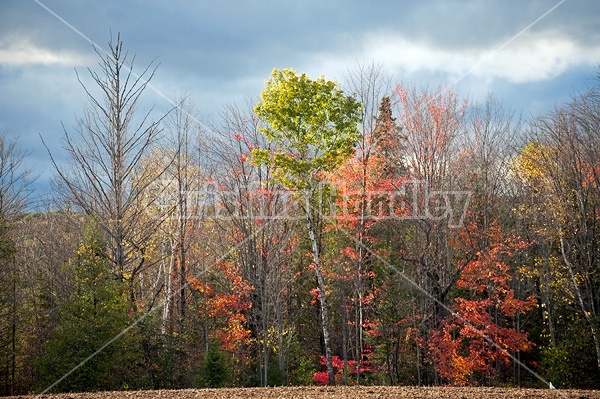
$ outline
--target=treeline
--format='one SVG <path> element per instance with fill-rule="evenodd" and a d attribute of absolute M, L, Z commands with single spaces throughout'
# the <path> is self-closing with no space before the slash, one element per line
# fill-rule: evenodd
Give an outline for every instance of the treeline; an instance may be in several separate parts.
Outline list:
<path fill-rule="evenodd" d="M 78 125 L 65 131 L 63 142 L 69 162 L 56 162 L 51 204 L 46 211 L 27 211 L 32 182 L 24 164 L 28 157 L 6 133 L 0 139 L 0 394 L 103 390 L 326 384 L 431 385 L 484 385 L 600 388 L 600 87 L 597 83 L 565 104 L 526 123 L 492 97 L 477 103 L 461 97 L 448 88 L 393 85 L 378 66 L 362 66 L 348 73 L 343 86 L 287 70 L 275 70 L 256 103 L 225 106 L 217 122 L 200 121 L 192 102 L 183 96 L 161 119 L 142 111 L 142 99 L 155 67 L 135 72 L 118 36 L 100 56 L 99 68 L 88 71 L 94 87 L 84 86 L 89 102 Z"/>

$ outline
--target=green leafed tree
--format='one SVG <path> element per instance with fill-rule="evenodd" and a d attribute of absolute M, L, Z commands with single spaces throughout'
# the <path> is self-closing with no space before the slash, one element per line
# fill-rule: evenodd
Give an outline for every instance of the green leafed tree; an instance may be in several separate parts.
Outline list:
<path fill-rule="evenodd" d="M 323 223 L 323 198 L 330 197 L 324 174 L 332 171 L 350 157 L 359 138 L 358 124 L 360 120 L 360 104 L 351 96 L 346 95 L 334 81 L 326 80 L 323 76 L 313 81 L 305 74 L 299 74 L 291 69 L 275 69 L 261 94 L 261 100 L 255 107 L 255 112 L 264 124 L 260 130 L 274 146 L 274 151 L 256 149 L 251 153 L 257 164 L 274 166 L 274 177 L 286 188 L 296 192 L 305 213 L 305 217 L 318 284 L 323 338 L 326 355 L 329 384 L 334 384 L 334 377 L 325 289 L 320 254 L 320 240 Z"/>

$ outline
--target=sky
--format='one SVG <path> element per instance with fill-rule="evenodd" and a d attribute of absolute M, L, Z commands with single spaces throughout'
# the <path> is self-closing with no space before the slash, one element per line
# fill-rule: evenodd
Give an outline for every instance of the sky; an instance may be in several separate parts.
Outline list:
<path fill-rule="evenodd" d="M 491 93 L 526 119 L 547 112 L 592 84 L 600 63 L 600 2 L 596 0 L 495 0 L 449 1 L 279 0 L 241 0 L 235 1 L 165 0 L 0 0 L 0 130 L 27 152 L 26 164 L 38 178 L 35 188 L 39 191 L 48 190 L 53 173 L 49 155 L 42 143 L 42 137 L 57 162 L 65 162 L 66 153 L 61 144 L 65 131 L 72 132 L 78 118 L 82 118 L 87 102 L 84 91 L 77 79 L 78 72 L 85 84 L 91 85 L 87 68 L 97 72 L 99 59 L 92 44 L 106 50 L 111 36 L 120 33 L 125 48 L 135 55 L 134 71 L 140 72 L 152 61 L 159 67 L 144 98 L 143 107 L 167 111 L 171 101 L 184 92 L 193 100 L 203 120 L 216 120 L 223 106 L 258 97 L 273 68 L 292 68 L 313 77 L 323 76 L 343 83 L 349 72 L 362 65 L 377 64 L 395 83 L 448 85 L 461 94 L 478 101 Z"/>

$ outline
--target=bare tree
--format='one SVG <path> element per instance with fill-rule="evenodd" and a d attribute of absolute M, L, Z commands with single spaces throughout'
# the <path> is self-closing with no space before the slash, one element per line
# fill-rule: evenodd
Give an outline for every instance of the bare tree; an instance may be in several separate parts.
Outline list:
<path fill-rule="evenodd" d="M 478 206 L 476 210 L 480 215 L 483 228 L 489 227 L 491 220 L 502 214 L 510 214 L 511 201 L 498 201 L 498 198 L 506 198 L 510 193 L 509 177 L 507 173 L 516 150 L 516 143 L 522 131 L 521 119 L 512 112 L 506 109 L 501 102 L 490 95 L 481 103 L 472 104 L 469 108 L 466 124 L 467 133 L 461 146 L 462 150 L 461 160 L 458 164 L 462 170 L 469 172 L 457 174 L 458 179 L 463 179 L 460 183 L 465 189 L 469 188 L 477 200 L 472 206 Z"/>
<path fill-rule="evenodd" d="M 10 218 L 25 210 L 28 202 L 31 198 L 32 185 L 35 180 L 32 176 L 30 171 L 24 164 L 25 159 L 28 154 L 17 147 L 17 139 L 9 139 L 6 131 L 0 135 L 0 209 L 4 217 Z"/>
<path fill-rule="evenodd" d="M 101 59 L 99 73 L 88 69 L 90 76 L 100 91 L 100 95 L 94 95 L 77 74 L 78 79 L 86 93 L 89 103 L 83 118 L 79 120 L 75 135 L 70 135 L 65 128 L 64 145 L 70 162 L 68 166 L 60 165 L 50 153 L 57 175 L 57 180 L 66 199 L 70 200 L 85 214 L 94 219 L 106 236 L 108 253 L 102 255 L 113 264 L 115 276 L 133 284 L 136 276 L 145 266 L 145 255 L 150 237 L 155 231 L 158 220 L 143 218 L 147 207 L 142 200 L 144 190 L 164 172 L 155 168 L 143 167 L 141 161 L 157 141 L 160 132 L 159 121 L 149 122 L 151 111 L 141 114 L 136 113 L 144 92 L 156 69 L 151 62 L 140 74 L 134 73 L 132 67 L 135 56 L 130 59 L 128 52 L 124 50 L 119 34 L 115 39 L 111 38 L 108 44 L 108 52 L 94 48 Z M 136 297 L 132 288 L 131 299 Z"/>
<path fill-rule="evenodd" d="M 197 112 L 193 103 L 186 97 L 181 96 L 177 107 L 165 118 L 165 131 L 168 137 L 167 146 L 157 150 L 153 157 L 147 160 L 152 167 L 165 170 L 160 182 L 152 186 L 158 189 L 149 191 L 150 196 L 161 195 L 160 205 L 162 214 L 158 217 L 166 219 L 160 227 L 162 253 L 161 260 L 161 269 L 164 276 L 165 296 L 163 307 L 163 331 L 169 318 L 176 313 L 181 328 L 186 316 L 187 300 L 187 278 L 190 260 L 188 255 L 191 243 L 190 232 L 197 229 L 201 222 L 201 204 L 197 204 L 204 174 L 200 166 L 199 154 L 194 145 L 201 139 L 200 135 L 201 125 L 195 116 Z M 151 204 L 154 198 L 149 198 Z"/>
<path fill-rule="evenodd" d="M 21 305 L 19 282 L 21 277 L 18 265 L 15 259 L 14 226 L 16 219 L 26 207 L 32 182 L 29 170 L 25 168 L 24 162 L 26 154 L 18 148 L 16 139 L 10 140 L 6 132 L 0 135 L 0 394 L 11 394 L 15 392 L 18 369 L 17 361 L 18 339 L 18 330 L 20 322 Z"/>

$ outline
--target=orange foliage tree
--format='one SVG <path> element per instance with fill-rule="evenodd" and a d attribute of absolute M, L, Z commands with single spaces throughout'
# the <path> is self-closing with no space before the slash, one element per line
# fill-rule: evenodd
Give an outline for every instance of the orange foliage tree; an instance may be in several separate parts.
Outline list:
<path fill-rule="evenodd" d="M 504 234 L 497 223 L 493 223 L 487 232 L 480 232 L 475 224 L 466 226 L 460 237 L 458 246 L 472 246 L 476 243 L 485 243 L 473 259 L 466 264 L 456 284 L 460 296 L 456 297 L 451 308 L 453 317 L 442 321 L 440 328 L 433 331 L 429 344 L 429 348 L 437 373 L 451 385 L 476 385 L 479 379 L 492 379 L 497 372 L 498 365 L 507 365 L 515 352 L 531 350 L 533 346 L 526 332 L 515 329 L 510 321 L 519 313 L 527 312 L 536 305 L 533 295 L 523 300 L 516 298 L 510 283 L 513 274 L 507 262 L 514 251 L 526 248 L 529 244 L 518 239 Z"/>
<path fill-rule="evenodd" d="M 336 185 L 336 228 L 343 233 L 333 260 L 337 270 L 331 276 L 339 287 L 341 305 L 340 312 L 342 323 L 342 359 L 345 365 L 341 368 L 344 372 L 344 383 L 347 383 L 348 371 L 355 375 L 356 383 L 360 383 L 366 347 L 365 340 L 365 326 L 368 322 L 370 309 L 373 301 L 372 284 L 374 278 L 372 248 L 376 240 L 372 230 L 374 226 L 396 216 L 399 208 L 395 209 L 391 199 L 396 198 L 393 194 L 398 190 L 404 178 L 400 176 L 400 158 L 401 142 L 400 129 L 392 113 L 392 101 L 386 96 L 381 99 L 377 115 L 373 116 L 373 123 L 367 125 L 372 131 L 364 128 L 359 142 L 351 158 L 329 175 L 329 179 Z M 347 353 L 346 347 L 353 348 L 352 353 Z M 356 367 L 351 367 L 352 362 L 357 362 Z"/>
<path fill-rule="evenodd" d="M 192 277 L 188 277 L 189 285 L 206 298 L 205 306 L 199 311 L 214 321 L 214 330 L 209 337 L 215 339 L 220 343 L 222 350 L 232 354 L 243 353 L 240 349 L 246 344 L 250 334 L 250 330 L 246 328 L 246 321 L 245 312 L 251 308 L 251 303 L 248 296 L 253 288 L 241 275 L 239 268 L 233 262 L 217 262 L 214 267 L 215 275 L 213 281 L 205 281 Z"/>

